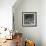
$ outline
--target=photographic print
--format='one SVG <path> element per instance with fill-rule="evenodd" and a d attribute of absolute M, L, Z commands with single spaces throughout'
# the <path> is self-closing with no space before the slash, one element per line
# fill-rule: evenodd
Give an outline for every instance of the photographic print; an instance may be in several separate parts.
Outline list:
<path fill-rule="evenodd" d="M 13 32 L 15 29 L 15 24 L 14 13 L 13 14 Z"/>
<path fill-rule="evenodd" d="M 37 12 L 22 12 L 22 26 L 31 27 L 36 27 L 37 25 Z"/>

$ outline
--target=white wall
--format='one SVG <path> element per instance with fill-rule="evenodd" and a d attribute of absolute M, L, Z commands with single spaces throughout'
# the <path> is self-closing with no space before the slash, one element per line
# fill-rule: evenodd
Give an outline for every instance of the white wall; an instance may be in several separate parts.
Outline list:
<path fill-rule="evenodd" d="M 17 32 L 22 32 L 24 34 L 24 38 L 27 38 L 35 41 L 36 46 L 41 46 L 41 0 L 22 0 L 22 1 L 22 2 L 18 4 L 17 2 L 13 7 L 14 17 L 15 15 L 14 19 L 15 17 L 15 29 L 19 31 Z M 22 12 L 37 12 L 37 27 L 22 27 Z M 19 3 L 21 0 L 19 1 L 19 0 L 18 1 Z M 19 6 L 16 6 L 17 5 Z"/>
<path fill-rule="evenodd" d="M 25 38 L 27 37 L 28 39 L 31 39 L 35 41 L 36 46 L 46 46 L 46 0 L 22 0 L 22 3 L 21 0 L 20 1 L 18 0 L 18 2 L 15 3 L 15 5 L 13 6 L 13 11 L 15 16 L 15 29 L 18 30 L 18 32 L 23 32 Z M 33 12 L 37 12 L 37 27 L 22 27 L 22 12 L 32 12 L 33 11 Z M 18 3 L 19 2 L 19 3 Z"/>
<path fill-rule="evenodd" d="M 42 46 L 46 46 L 46 0 L 42 0 L 41 5 L 41 37 L 42 39 L 41 38 L 42 42 Z"/>
<path fill-rule="evenodd" d="M 17 0 L 0 0 L 0 27 L 6 27 L 10 29 L 12 28 L 12 7 L 16 1 Z"/>

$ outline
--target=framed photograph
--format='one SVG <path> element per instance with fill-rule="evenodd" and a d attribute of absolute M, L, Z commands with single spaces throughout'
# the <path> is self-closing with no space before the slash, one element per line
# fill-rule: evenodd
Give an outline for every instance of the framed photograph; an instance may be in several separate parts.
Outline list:
<path fill-rule="evenodd" d="M 22 26 L 29 27 L 36 27 L 37 25 L 37 12 L 22 12 Z"/>
<path fill-rule="evenodd" d="M 14 12 L 13 15 L 13 32 L 15 29 L 15 23 Z"/>

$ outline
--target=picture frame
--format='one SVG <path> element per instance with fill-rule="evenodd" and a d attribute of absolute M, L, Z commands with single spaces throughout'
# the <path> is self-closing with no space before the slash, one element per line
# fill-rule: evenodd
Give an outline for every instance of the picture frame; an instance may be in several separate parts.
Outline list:
<path fill-rule="evenodd" d="M 27 27 L 36 27 L 37 25 L 37 12 L 22 12 L 22 26 Z"/>
<path fill-rule="evenodd" d="M 15 29 L 15 20 L 14 16 L 15 17 L 13 12 L 13 20 L 12 18 L 13 24 L 13 32 Z"/>

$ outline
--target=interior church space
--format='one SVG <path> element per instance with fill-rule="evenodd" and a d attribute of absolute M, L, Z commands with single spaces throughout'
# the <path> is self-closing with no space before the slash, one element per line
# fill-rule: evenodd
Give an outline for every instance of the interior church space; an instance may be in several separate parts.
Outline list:
<path fill-rule="evenodd" d="M 0 0 L 0 46 L 46 46 L 46 0 Z"/>

